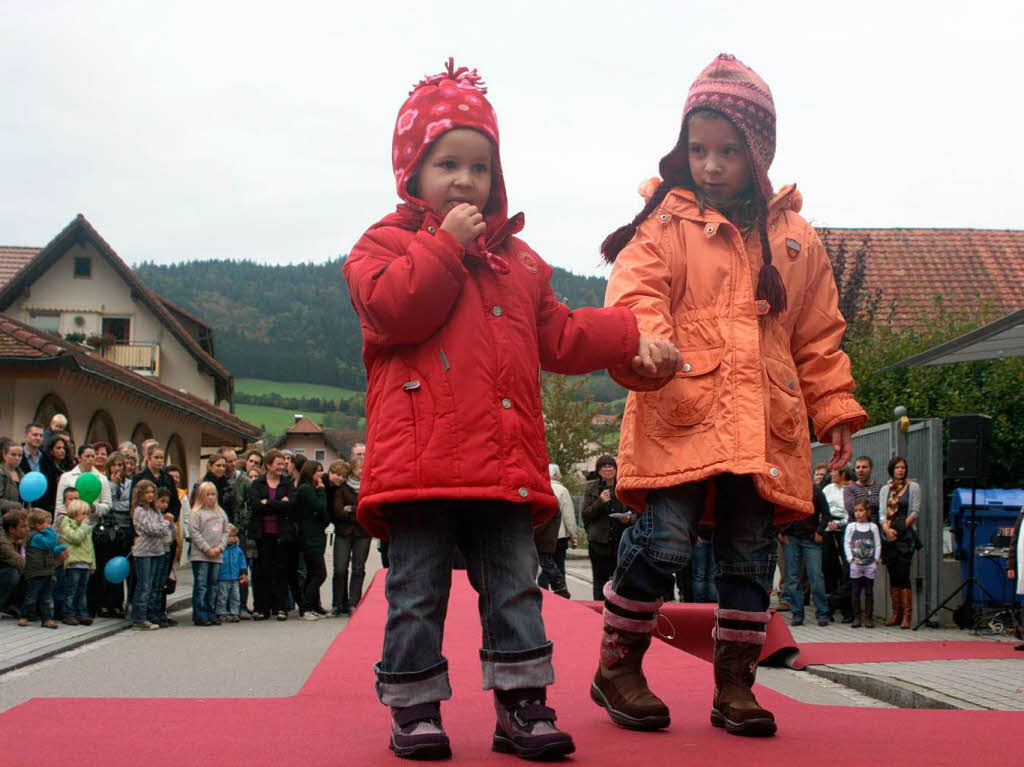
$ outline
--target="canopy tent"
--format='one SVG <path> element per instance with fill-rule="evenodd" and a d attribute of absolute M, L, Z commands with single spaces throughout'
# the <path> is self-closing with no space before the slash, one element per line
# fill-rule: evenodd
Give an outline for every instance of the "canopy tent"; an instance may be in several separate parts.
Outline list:
<path fill-rule="evenodd" d="M 878 371 L 880 373 L 906 367 L 930 366 L 963 362 L 1010 358 L 1024 356 L 1024 307 L 999 319 L 952 340 L 945 342 L 923 352 L 904 359 Z"/>

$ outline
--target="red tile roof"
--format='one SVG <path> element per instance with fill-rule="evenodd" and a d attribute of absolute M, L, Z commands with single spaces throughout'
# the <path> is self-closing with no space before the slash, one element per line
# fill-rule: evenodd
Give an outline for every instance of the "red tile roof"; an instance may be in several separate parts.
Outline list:
<path fill-rule="evenodd" d="M 308 417 L 302 416 L 292 427 L 288 429 L 286 433 L 293 434 L 314 434 L 323 432 L 322 428 Z"/>
<path fill-rule="evenodd" d="M 864 288 L 869 292 L 882 291 L 876 320 L 885 322 L 889 317 L 895 327 L 921 327 L 937 317 L 936 297 L 940 297 L 944 309 L 952 314 L 985 310 L 996 317 L 1024 307 L 1024 230 L 930 229 L 859 229 L 819 228 L 819 235 L 833 259 L 841 243 L 846 249 L 845 277 L 854 269 L 854 255 L 859 249 L 865 252 Z"/>
<path fill-rule="evenodd" d="M 39 254 L 42 248 L 32 247 L 0 246 L 0 290 L 14 277 L 14 275 Z"/>
<path fill-rule="evenodd" d="M 81 346 L 64 340 L 0 313 L 0 365 L 13 367 L 20 363 L 31 363 L 38 366 L 40 360 L 49 359 L 56 365 L 69 367 L 82 374 L 184 413 L 190 417 L 213 424 L 228 433 L 250 439 L 256 438 L 260 432 L 258 428 L 230 413 L 192 394 L 172 388 L 136 373 L 93 353 Z"/>

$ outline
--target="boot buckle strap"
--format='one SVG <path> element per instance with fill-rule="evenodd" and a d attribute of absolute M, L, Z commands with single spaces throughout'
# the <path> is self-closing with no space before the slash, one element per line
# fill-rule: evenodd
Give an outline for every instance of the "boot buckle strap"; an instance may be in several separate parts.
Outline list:
<path fill-rule="evenodd" d="M 544 705 L 527 703 L 517 706 L 513 712 L 513 719 L 521 726 L 525 727 L 529 722 L 542 721 L 554 721 L 558 718 L 556 712 L 552 709 Z"/>

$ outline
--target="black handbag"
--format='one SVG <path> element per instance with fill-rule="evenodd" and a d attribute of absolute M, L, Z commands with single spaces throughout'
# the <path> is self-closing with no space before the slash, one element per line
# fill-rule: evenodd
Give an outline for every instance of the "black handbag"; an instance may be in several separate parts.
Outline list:
<path fill-rule="evenodd" d="M 117 525 L 101 523 L 94 528 L 92 533 L 94 545 L 105 550 L 113 547 L 116 543 L 118 535 Z"/>
<path fill-rule="evenodd" d="M 168 577 L 164 585 L 163 593 L 169 595 L 175 592 L 177 583 L 175 574 L 173 569 L 171 569 L 168 575 Z"/>

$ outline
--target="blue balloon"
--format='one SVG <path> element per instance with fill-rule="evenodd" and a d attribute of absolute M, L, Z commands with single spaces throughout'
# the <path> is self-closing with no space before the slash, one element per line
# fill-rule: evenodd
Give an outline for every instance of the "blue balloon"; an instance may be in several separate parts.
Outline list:
<path fill-rule="evenodd" d="M 45 475 L 38 471 L 32 471 L 27 473 L 23 476 L 19 485 L 20 496 L 25 502 L 30 503 L 35 501 L 42 497 L 46 492 L 48 483 Z"/>
<path fill-rule="evenodd" d="M 104 576 L 109 583 L 121 583 L 127 578 L 130 570 L 130 565 L 128 559 L 122 556 L 117 556 L 109 560 L 104 567 Z"/>

